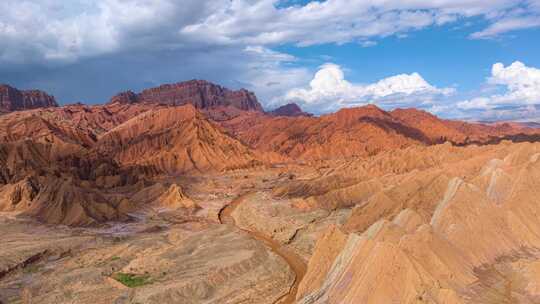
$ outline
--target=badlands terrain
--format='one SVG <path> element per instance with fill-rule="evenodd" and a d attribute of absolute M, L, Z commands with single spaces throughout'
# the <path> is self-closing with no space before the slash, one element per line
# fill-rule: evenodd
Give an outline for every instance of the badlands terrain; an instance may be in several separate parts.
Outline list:
<path fill-rule="evenodd" d="M 245 90 L 233 91 L 205 81 L 194 80 L 135 92 L 122 92 L 103 105 L 76 104 L 59 106 L 53 97 L 42 91 L 23 91 L 0 84 L 0 303 L 364 303 L 368 304 L 421 303 L 448 304 L 540 303 L 540 130 L 516 123 L 476 124 L 442 119 L 414 108 L 385 111 L 372 105 L 347 109 L 317 117 L 305 112 L 293 103 L 266 113 L 253 93 Z"/>

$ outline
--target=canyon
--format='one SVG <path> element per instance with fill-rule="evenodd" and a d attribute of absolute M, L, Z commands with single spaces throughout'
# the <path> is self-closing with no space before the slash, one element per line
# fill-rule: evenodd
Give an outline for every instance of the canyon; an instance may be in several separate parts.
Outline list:
<path fill-rule="evenodd" d="M 146 89 L 139 93 L 128 91 L 113 96 L 107 103 L 96 105 L 75 104 L 59 106 L 51 95 L 37 90 L 21 91 L 4 84 L 0 89 L 0 303 L 374 303 L 426 303 L 443 304 L 540 303 L 540 130 L 529 125 L 506 122 L 485 124 L 442 119 L 419 109 L 384 110 L 372 104 L 317 116 L 305 112 L 294 103 L 266 112 L 254 94 L 244 89 L 234 91 L 199 79 Z"/>

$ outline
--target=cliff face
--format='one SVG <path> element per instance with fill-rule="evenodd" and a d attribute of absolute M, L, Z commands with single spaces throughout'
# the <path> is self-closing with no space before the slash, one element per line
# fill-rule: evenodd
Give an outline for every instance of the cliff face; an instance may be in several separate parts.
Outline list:
<path fill-rule="evenodd" d="M 131 91 L 123 92 L 111 98 L 110 103 L 120 103 L 124 104 L 141 103 L 155 103 L 171 105 L 178 105 L 191 104 L 200 109 L 206 109 L 223 106 L 230 106 L 247 111 L 263 111 L 262 107 L 254 93 L 243 89 L 237 91 L 233 91 L 211 83 L 206 81 L 198 80 L 191 80 L 191 81 L 162 85 L 158 87 L 144 90 L 138 94 Z"/>
<path fill-rule="evenodd" d="M 9 112 L 21 110 L 50 107 L 58 107 L 55 98 L 42 91 L 36 90 L 21 91 L 8 85 L 0 85 L 0 112 Z"/>

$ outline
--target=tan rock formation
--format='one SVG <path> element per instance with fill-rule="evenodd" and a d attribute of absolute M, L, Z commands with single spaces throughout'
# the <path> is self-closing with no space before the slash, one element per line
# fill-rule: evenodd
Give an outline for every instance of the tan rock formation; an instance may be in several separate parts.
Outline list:
<path fill-rule="evenodd" d="M 533 274 L 526 277 L 518 276 L 514 267 L 533 269 L 540 256 L 535 248 L 540 247 L 540 226 L 536 217 L 539 211 L 536 201 L 540 168 L 538 160 L 539 144 L 515 144 L 489 147 L 456 148 L 463 157 L 473 150 L 478 155 L 473 158 L 464 158 L 451 165 L 458 170 L 445 170 L 446 175 L 459 172 L 458 177 L 438 178 L 440 184 L 447 183 L 443 190 L 432 187 L 434 176 L 442 176 L 437 166 L 402 175 L 396 185 L 373 195 L 371 200 L 361 205 L 354 211 L 346 226 L 350 230 L 346 244 L 337 246 L 340 252 L 336 255 L 331 239 L 343 239 L 343 233 L 331 228 L 318 242 L 305 278 L 315 277 L 319 279 L 304 282 L 297 298 L 299 303 L 501 303 L 515 298 L 523 299 L 518 303 L 534 303 L 536 296 L 532 291 L 537 281 Z M 414 175 L 415 187 L 407 186 L 409 175 Z M 504 293 L 499 291 L 499 283 L 509 285 Z M 333 265 L 323 272 L 317 265 Z M 507 270 L 491 271 L 491 266 Z M 524 282 L 529 282 L 529 289 L 522 288 Z M 440 152 L 440 148 L 426 148 L 430 150 Z M 328 263 L 329 255 L 334 261 Z M 370 221 L 370 212 L 375 212 Z M 456 149 L 446 146 L 448 150 Z"/>
<path fill-rule="evenodd" d="M 22 214 L 32 216 L 43 222 L 51 224 L 61 224 L 71 226 L 86 226 L 113 220 L 121 221 L 127 219 L 127 216 L 119 213 L 110 201 L 98 191 L 86 189 L 84 189 L 74 184 L 72 180 L 66 180 L 51 178 L 44 182 L 44 184 L 37 195 Z"/>
<path fill-rule="evenodd" d="M 149 111 L 135 117 L 102 135 L 97 145 L 97 150 L 102 154 L 109 155 L 124 166 L 137 166 L 145 167 L 150 172 L 169 173 L 208 172 L 250 167 L 257 165 L 258 163 L 253 152 L 234 139 L 221 132 L 219 128 L 208 121 L 191 104 L 179 107 L 172 107 Z"/>

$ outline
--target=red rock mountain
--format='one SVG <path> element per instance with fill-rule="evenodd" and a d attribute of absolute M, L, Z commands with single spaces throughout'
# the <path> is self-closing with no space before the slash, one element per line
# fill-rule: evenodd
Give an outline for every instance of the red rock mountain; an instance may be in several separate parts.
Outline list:
<path fill-rule="evenodd" d="M 343 109 L 337 112 L 319 117 L 291 117 L 281 116 L 275 117 L 258 113 L 232 116 L 229 120 L 221 119 L 220 124 L 231 134 L 252 148 L 268 152 L 274 152 L 296 159 L 314 160 L 347 157 L 369 156 L 384 151 L 419 145 L 431 145 L 449 141 L 455 144 L 463 145 L 471 143 L 490 143 L 498 141 L 502 138 L 522 134 L 526 137 L 531 134 L 536 134 L 538 130 L 504 125 L 492 126 L 455 121 L 444 120 L 424 111 L 413 109 L 400 109 L 387 112 L 373 105 Z"/>
<path fill-rule="evenodd" d="M 39 108 L 50 107 L 58 107 L 55 98 L 40 90 L 30 90 L 22 91 L 7 85 L 0 84 L 0 113 Z"/>
<path fill-rule="evenodd" d="M 289 116 L 293 117 L 298 116 L 313 116 L 312 114 L 304 112 L 296 103 L 291 103 L 279 107 L 269 113 L 274 116 Z"/>
<path fill-rule="evenodd" d="M 251 167 L 258 164 L 253 152 L 238 141 L 226 135 L 215 125 L 209 121 L 197 110 L 191 104 L 182 106 L 154 109 L 137 116 L 103 134 L 96 145 L 96 149 L 103 155 L 108 155 L 123 166 L 136 166 L 143 167 L 151 172 L 176 174 L 181 173 L 202 173 L 232 169 Z"/>
<path fill-rule="evenodd" d="M 336 113 L 317 117 L 275 117 L 258 114 L 244 115 L 222 123 L 225 129 L 251 147 L 258 150 L 275 152 L 295 159 L 299 158 L 309 160 L 371 155 L 387 149 L 394 149 L 420 143 L 424 140 L 421 133 L 397 122 L 387 113 L 373 106 L 341 110 Z"/>
<path fill-rule="evenodd" d="M 223 106 L 230 106 L 247 111 L 262 111 L 262 107 L 253 93 L 244 89 L 233 91 L 203 80 L 193 80 L 172 84 L 167 84 L 154 88 L 147 89 L 138 94 L 131 91 L 123 92 L 111 98 L 110 103 L 120 103 L 124 104 L 141 103 L 156 103 L 170 105 L 183 105 L 189 103 L 200 109 L 205 109 Z"/>
<path fill-rule="evenodd" d="M 492 126 L 443 120 L 426 112 L 410 109 L 387 112 L 373 106 L 345 109 L 321 117 L 293 116 L 303 112 L 293 105 L 281 109 L 278 116 L 263 112 L 254 95 L 245 90 L 233 91 L 202 81 L 192 81 L 143 91 L 139 94 L 126 93 L 113 97 L 111 104 L 90 106 L 80 104 L 57 107 L 54 99 L 45 93 L 34 91 L 21 92 L 9 87 L 3 87 L 4 110 L 23 109 L 28 106 L 41 108 L 17 111 L 0 116 L 0 197 L 8 198 L 0 206 L 0 210 L 16 210 L 25 212 L 45 222 L 75 225 L 86 225 L 114 219 L 126 219 L 128 211 L 138 206 L 136 202 L 152 202 L 148 197 L 161 197 L 169 187 L 154 180 L 159 176 L 198 175 L 213 172 L 236 170 L 286 162 L 363 157 L 413 146 L 426 146 L 441 143 L 447 140 L 456 144 L 491 143 L 502 138 L 519 134 L 523 140 L 539 131 L 506 124 Z M 81 204 L 73 206 L 68 196 L 76 196 Z M 121 194 L 113 196 L 115 188 L 122 188 Z M 144 193 L 149 186 L 152 190 L 149 196 Z M 286 190 L 291 194 L 297 190 Z"/>
<path fill-rule="evenodd" d="M 128 211 L 155 203 L 154 199 L 170 196 L 169 186 L 148 180 L 159 175 L 197 174 L 261 166 L 260 156 L 265 153 L 256 153 L 225 133 L 219 126 L 210 121 L 192 105 L 172 106 L 149 104 L 110 104 L 94 106 L 74 105 L 62 107 L 19 111 L 0 116 L 0 211 L 17 211 L 47 223 L 78 226 L 96 224 L 104 221 L 129 219 Z M 121 193 L 114 192 L 117 188 L 122 189 Z M 180 200 L 167 199 L 173 203 Z"/>

